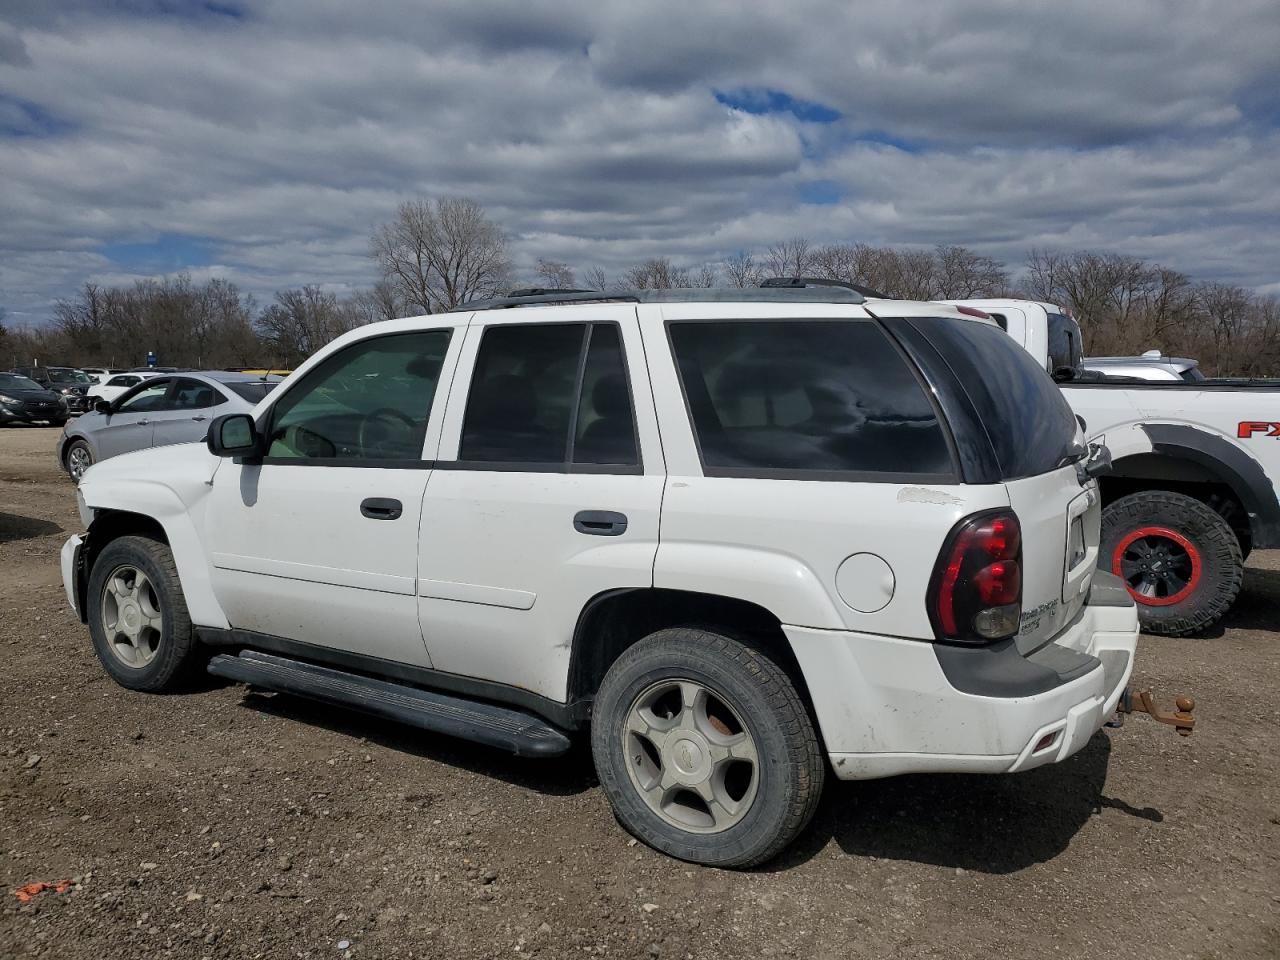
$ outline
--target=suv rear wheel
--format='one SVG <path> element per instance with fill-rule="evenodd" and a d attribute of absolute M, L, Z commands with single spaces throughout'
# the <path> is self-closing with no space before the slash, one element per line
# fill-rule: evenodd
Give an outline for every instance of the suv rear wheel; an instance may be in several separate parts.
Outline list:
<path fill-rule="evenodd" d="M 1201 632 L 1225 615 L 1240 590 L 1243 577 L 1243 556 L 1238 538 L 1222 515 L 1203 503 L 1182 494 L 1163 491 L 1144 491 L 1119 498 L 1104 510 L 1101 527 L 1101 565 L 1122 578 L 1137 603 L 1141 627 L 1149 633 L 1177 636 Z"/>
<path fill-rule="evenodd" d="M 748 867 L 771 859 L 796 837 L 811 819 L 821 793 L 826 768 L 808 712 L 787 673 L 763 652 L 728 637 L 700 629 L 674 628 L 656 632 L 625 651 L 609 670 L 595 700 L 592 725 L 592 748 L 599 779 L 618 819 L 634 835 L 659 851 L 688 861 L 722 867 Z"/>
<path fill-rule="evenodd" d="M 193 670 L 197 654 L 197 643 L 169 546 L 146 537 L 124 536 L 110 542 L 96 558 L 90 575 L 87 593 L 88 621 L 96 653 L 108 673 L 125 688 L 149 692 L 165 692 L 179 688 Z"/>

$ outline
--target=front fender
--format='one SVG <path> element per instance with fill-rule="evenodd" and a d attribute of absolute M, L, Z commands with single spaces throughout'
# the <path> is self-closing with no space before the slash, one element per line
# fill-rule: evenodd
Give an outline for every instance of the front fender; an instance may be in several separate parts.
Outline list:
<path fill-rule="evenodd" d="M 155 458 L 150 465 L 139 455 L 129 455 L 97 465 L 87 473 L 79 489 L 87 507 L 93 511 L 94 520 L 89 529 L 89 542 L 93 544 L 95 531 L 101 534 L 110 529 L 128 528 L 127 514 L 147 518 L 160 525 L 172 551 L 191 619 L 198 626 L 228 628 L 229 623 L 213 592 L 210 565 L 199 530 L 206 506 L 212 468 L 206 473 L 199 462 L 183 465 L 184 469 L 173 470 L 173 457 Z M 134 460 L 135 468 L 126 472 L 120 469 L 126 460 Z M 163 448 L 168 452 L 183 448 Z"/>

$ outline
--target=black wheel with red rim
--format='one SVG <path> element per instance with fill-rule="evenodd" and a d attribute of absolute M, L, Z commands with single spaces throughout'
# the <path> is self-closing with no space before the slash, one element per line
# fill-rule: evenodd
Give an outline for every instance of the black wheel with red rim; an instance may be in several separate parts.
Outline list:
<path fill-rule="evenodd" d="M 1125 535 L 1113 553 L 1112 572 L 1121 577 L 1136 603 L 1153 606 L 1168 606 L 1188 598 L 1199 584 L 1202 576 L 1203 564 L 1199 551 L 1191 541 L 1177 531 L 1166 527 L 1152 526 L 1138 528 Z"/>
<path fill-rule="evenodd" d="M 1120 577 L 1137 604 L 1140 623 L 1146 632 L 1169 635 L 1183 635 L 1201 632 L 1221 618 L 1238 595 L 1243 574 L 1243 559 L 1238 539 L 1223 517 L 1202 502 L 1182 494 L 1163 491 L 1144 491 L 1117 499 L 1104 508 L 1099 565 Z"/>

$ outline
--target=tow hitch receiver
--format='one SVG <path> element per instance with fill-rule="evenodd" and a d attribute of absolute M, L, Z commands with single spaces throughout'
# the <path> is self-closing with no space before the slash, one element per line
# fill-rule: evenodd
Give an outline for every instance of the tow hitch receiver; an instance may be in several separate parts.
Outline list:
<path fill-rule="evenodd" d="M 1135 689 L 1129 686 L 1123 692 L 1117 705 L 1115 718 L 1106 725 L 1114 728 L 1122 726 L 1125 715 L 1131 713 L 1145 713 L 1158 722 L 1174 726 L 1180 736 L 1189 736 L 1193 731 L 1196 721 L 1192 714 L 1196 704 L 1194 698 L 1184 696 L 1175 698 L 1176 713 L 1165 713 L 1156 705 L 1154 695 L 1150 689 Z"/>

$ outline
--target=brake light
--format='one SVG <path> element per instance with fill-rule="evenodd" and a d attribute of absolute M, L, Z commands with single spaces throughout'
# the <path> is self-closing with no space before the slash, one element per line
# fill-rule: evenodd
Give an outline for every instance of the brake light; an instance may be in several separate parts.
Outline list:
<path fill-rule="evenodd" d="M 1015 635 L 1020 623 L 1022 582 L 1020 525 L 1015 515 L 1006 509 L 978 513 L 958 524 L 944 544 L 930 585 L 929 608 L 935 632 L 939 640 L 962 643 L 985 643 Z"/>
<path fill-rule="evenodd" d="M 989 320 L 994 318 L 990 314 L 979 309 L 961 305 L 957 305 L 956 308 L 959 312 L 966 315 Z"/>

